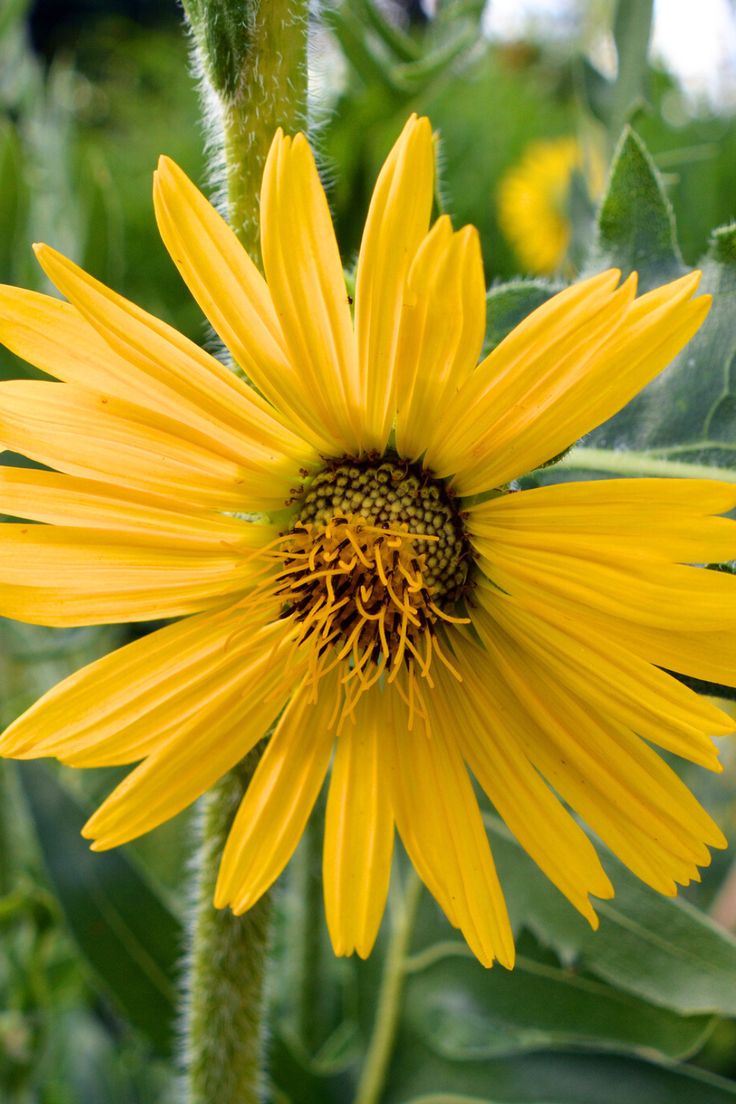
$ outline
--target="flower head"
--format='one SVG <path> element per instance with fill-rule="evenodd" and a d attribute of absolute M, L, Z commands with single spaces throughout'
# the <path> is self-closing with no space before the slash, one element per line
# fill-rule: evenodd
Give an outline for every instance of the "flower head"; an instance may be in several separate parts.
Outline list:
<path fill-rule="evenodd" d="M 571 200 L 574 177 L 578 174 L 591 199 L 597 199 L 603 188 L 604 165 L 598 149 L 592 145 L 585 153 L 575 137 L 563 137 L 550 140 L 534 141 L 527 146 L 520 161 L 509 169 L 500 181 L 498 192 L 498 214 L 500 226 L 527 272 L 546 276 L 556 271 L 566 256 L 571 236 Z"/>
<path fill-rule="evenodd" d="M 665 366 L 695 332 L 709 309 L 693 274 L 636 299 L 636 280 L 608 271 L 571 287 L 538 309 L 479 364 L 486 312 L 478 235 L 441 217 L 430 227 L 434 151 L 428 121 L 411 117 L 383 168 L 372 199 L 359 258 L 353 319 L 324 193 L 306 139 L 277 134 L 265 169 L 261 201 L 264 280 L 225 223 L 177 167 L 163 159 L 155 183 L 156 213 L 163 238 L 187 285 L 253 387 L 179 334 L 106 288 L 50 248 L 39 247 L 39 261 L 69 302 L 8 287 L 0 292 L 0 336 L 11 349 L 62 382 L 16 381 L 0 384 L 0 440 L 46 468 L 0 468 L 0 511 L 25 521 L 4 525 L 0 557 L 0 609 L 9 617 L 61 626 L 164 618 L 173 622 L 90 665 L 53 689 L 5 732 L 1 751 L 16 757 L 54 756 L 77 767 L 139 762 L 84 828 L 96 848 L 114 847 L 154 827 L 196 799 L 272 729 L 270 740 L 232 827 L 221 865 L 215 903 L 243 913 L 270 886 L 290 859 L 331 765 L 324 843 L 324 883 L 328 925 L 337 953 L 370 952 L 386 900 L 395 828 L 426 885 L 483 963 L 514 961 L 510 927 L 470 771 L 533 860 L 595 926 L 590 896 L 609 897 L 613 888 L 572 809 L 645 881 L 666 894 L 695 877 L 723 836 L 651 744 L 717 770 L 712 735 L 732 731 L 731 719 L 661 669 L 736 684 L 736 580 L 692 565 L 733 557 L 735 490 L 717 482 L 638 479 L 510 489 L 513 479 L 550 459 L 619 409 Z"/>

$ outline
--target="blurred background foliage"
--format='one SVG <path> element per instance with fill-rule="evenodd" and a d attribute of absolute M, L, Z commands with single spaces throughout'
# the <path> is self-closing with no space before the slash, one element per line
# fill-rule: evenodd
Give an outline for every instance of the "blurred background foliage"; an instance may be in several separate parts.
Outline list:
<path fill-rule="evenodd" d="M 617 149 L 617 174 L 636 186 L 645 223 L 667 236 L 672 205 L 680 241 L 646 245 L 652 275 L 694 264 L 709 248 L 710 233 L 736 216 L 736 12 L 728 2 L 657 3 L 653 43 L 664 42 L 676 8 L 681 40 L 703 56 L 701 71 L 679 69 L 672 52 L 648 51 L 650 0 L 513 3 L 476 0 L 332 0 L 313 32 L 312 121 L 347 268 L 352 267 L 374 175 L 409 111 L 427 112 L 441 135 L 438 207 L 480 228 L 490 292 L 492 339 L 589 262 L 591 241 L 599 259 L 631 267 L 636 251 L 621 227 L 621 193 L 611 188 L 595 230 L 596 189 L 584 167 L 597 159 L 607 172 L 623 124 L 632 123 L 654 163 L 632 135 Z M 719 853 L 685 904 L 659 898 L 619 872 L 617 900 L 601 909 L 602 931 L 594 937 L 518 851 L 488 809 L 489 825 L 519 938 L 520 963 L 515 973 L 486 972 L 474 962 L 398 859 L 391 915 L 369 962 L 335 960 L 326 942 L 320 902 L 320 826 L 310 828 L 278 894 L 270 1058 L 275 1100 L 321 1104 L 349 1102 L 373 1027 L 383 964 L 393 934 L 412 919 L 404 1003 L 385 1101 L 442 1104 L 616 1104 L 633 1101 L 716 1104 L 736 1099 L 736 915 L 736 869 L 732 855 Z M 114 855 L 91 856 L 77 833 L 86 813 L 121 776 L 115 770 L 70 772 L 40 764 L 3 764 L 0 785 L 0 1100 L 13 1104 L 144 1104 L 177 1100 L 175 1021 L 178 967 L 185 941 L 189 813 Z M 3 0 L 0 4 L 0 281 L 45 288 L 29 244 L 42 239 L 63 250 L 105 281 L 198 340 L 211 340 L 156 234 L 150 198 L 151 173 L 162 151 L 175 158 L 211 195 L 218 189 L 205 164 L 205 139 L 180 11 L 174 0 Z M 550 282 L 513 282 L 528 275 L 498 221 L 502 181 L 536 141 L 573 137 L 583 152 L 580 165 L 555 192 L 556 213 L 570 223 L 569 246 Z M 0 719 L 5 724 L 58 679 L 132 636 L 130 629 L 94 628 L 59 632 L 0 621 Z M 724 740 L 725 775 L 713 777 L 688 768 L 687 780 L 733 837 L 736 826 L 736 746 Z M 736 254 L 733 230 L 725 230 L 711 250 L 709 277 L 733 294 Z M 732 298 L 700 354 L 720 372 L 733 347 Z M 615 428 L 625 442 L 642 448 L 642 421 L 636 410 Z M 714 10 L 721 14 L 721 35 L 706 49 L 699 40 Z M 3 351 L 0 378 L 33 372 Z M 666 444 L 685 439 L 666 426 Z"/>

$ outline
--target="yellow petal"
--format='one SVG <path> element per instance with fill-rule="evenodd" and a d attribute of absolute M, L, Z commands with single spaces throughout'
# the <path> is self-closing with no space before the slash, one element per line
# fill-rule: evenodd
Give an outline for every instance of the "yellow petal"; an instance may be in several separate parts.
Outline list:
<path fill-rule="evenodd" d="M 183 510 L 178 499 L 151 496 L 89 479 L 81 479 L 51 471 L 3 466 L 0 470 L 0 514 L 51 524 L 111 531 L 122 534 L 140 534 L 158 538 L 166 548 L 195 546 L 210 553 L 264 547 L 276 534 L 274 530 L 214 511 Z"/>
<path fill-rule="evenodd" d="M 462 685 L 440 667 L 436 672 L 437 689 L 429 698 L 433 731 L 438 728 L 455 734 L 464 757 L 498 812 L 521 845 L 549 878 L 595 928 L 599 925 L 587 894 L 603 898 L 612 897 L 613 890 L 590 841 L 546 785 L 529 761 L 519 738 L 519 727 L 524 720 L 489 654 L 470 642 L 456 639 L 453 647 L 463 678 Z"/>
<path fill-rule="evenodd" d="M 440 427 L 431 436 L 428 451 L 428 464 L 439 474 L 452 474 L 461 465 L 470 445 L 481 441 L 488 425 L 504 417 L 517 403 L 527 401 L 534 388 L 546 379 L 542 369 L 549 371 L 551 358 L 559 347 L 585 350 L 587 338 L 597 329 L 600 312 L 607 312 L 605 318 L 610 318 L 613 298 L 613 315 L 620 313 L 621 296 L 614 300 L 616 286 L 620 278 L 620 270 L 610 270 L 573 285 L 549 300 L 530 314 L 481 363 L 447 408 Z"/>
<path fill-rule="evenodd" d="M 334 742 L 334 735 L 328 724 L 337 691 L 337 675 L 320 681 L 318 703 L 312 701 L 313 687 L 308 684 L 297 690 L 275 729 L 236 815 L 223 855 L 215 895 L 215 907 L 230 905 L 236 914 L 241 914 L 251 907 L 278 877 L 296 848 L 324 780 Z"/>
<path fill-rule="evenodd" d="M 428 119 L 412 115 L 390 153 L 379 175 L 372 197 L 363 235 L 356 274 L 355 322 L 360 372 L 361 399 L 365 419 L 363 448 L 384 450 L 392 426 L 397 374 L 401 369 L 399 349 L 399 331 L 407 273 L 422 240 L 427 233 L 433 198 L 434 174 L 434 157 L 431 128 Z"/>
<path fill-rule="evenodd" d="M 302 377 L 303 416 L 321 437 L 329 441 L 331 454 L 354 453 L 359 443 L 360 420 L 356 349 L 343 271 L 327 203 L 309 145 L 303 134 L 290 138 L 277 131 L 265 166 L 261 196 L 261 236 L 265 272 L 291 361 Z"/>
<path fill-rule="evenodd" d="M 8 524 L 0 525 L 0 609 L 2 615 L 23 621 L 54 626 L 71 626 L 162 619 L 204 610 L 247 588 L 261 565 L 245 547 L 225 549 L 185 549 L 167 546 L 159 536 L 115 534 L 112 538 L 109 531 L 44 525 Z M 245 535 L 253 547 L 255 535 L 243 525 Z M 273 529 L 262 527 L 270 535 Z"/>
<path fill-rule="evenodd" d="M 703 631 L 696 625 L 676 631 L 669 628 L 663 629 L 635 623 L 612 615 L 602 615 L 598 610 L 585 615 L 592 632 L 600 634 L 603 639 L 611 639 L 657 666 L 709 682 L 736 687 L 736 633 L 731 629 Z M 568 614 L 566 602 L 554 600 L 548 603 Z"/>
<path fill-rule="evenodd" d="M 494 584 L 511 595 L 537 597 L 542 579 L 546 600 L 558 599 L 572 617 L 580 617 L 583 611 L 626 619 L 634 623 L 675 630 L 691 629 L 707 631 L 736 628 L 736 578 L 702 568 L 636 558 L 628 549 L 620 554 L 603 544 L 592 555 L 585 546 L 577 556 L 551 549 L 543 550 L 507 546 L 501 543 L 486 547 L 483 541 L 477 540 L 483 571 Z"/>
<path fill-rule="evenodd" d="M 615 557 L 650 557 L 671 562 L 720 562 L 736 557 L 736 523 L 718 516 L 736 507 L 736 492 L 731 484 L 714 481 L 682 479 L 613 479 L 573 483 L 562 483 L 502 496 L 469 508 L 469 529 L 488 557 L 494 544 L 561 552 L 596 559 L 614 549 Z"/>
<path fill-rule="evenodd" d="M 288 625 L 282 622 L 256 631 L 249 640 L 244 639 L 241 663 L 201 689 L 194 709 L 184 716 L 182 723 L 168 729 L 160 743 L 121 783 L 85 825 L 82 835 L 94 841 L 92 850 L 104 850 L 133 839 L 169 819 L 194 801 L 251 750 L 283 707 L 290 690 L 289 681 L 284 677 L 286 664 L 292 648 Z"/>
<path fill-rule="evenodd" d="M 243 455 L 247 464 L 228 459 L 189 440 L 165 415 L 156 414 L 120 400 L 64 384 L 19 380 L 0 383 L 0 445 L 71 475 L 99 480 L 136 491 L 177 499 L 191 508 L 222 508 L 235 513 L 284 508 L 286 489 L 283 474 L 274 473 L 252 456 Z"/>
<path fill-rule="evenodd" d="M 29 355 L 52 375 L 158 409 L 163 407 L 170 417 L 206 435 L 211 445 L 219 440 L 230 452 L 259 450 L 286 456 L 302 465 L 313 461 L 314 453 L 295 433 L 279 424 L 271 407 L 225 366 L 171 327 L 112 291 L 48 246 L 38 245 L 35 254 L 47 275 L 89 324 L 87 332 L 80 332 L 79 324 L 64 303 L 54 308 L 54 300 L 13 289 L 4 289 L 0 309 L 6 317 L 5 330 L 23 356 Z M 85 350 L 81 366 L 74 367 L 75 344 L 69 344 L 76 334 Z M 90 363 L 96 361 L 98 367 L 90 373 Z"/>
<path fill-rule="evenodd" d="M 718 760 L 718 750 L 710 736 L 730 734 L 736 726 L 728 715 L 678 681 L 582 621 L 548 610 L 542 602 L 510 600 L 491 592 L 480 598 L 504 630 L 533 655 L 544 660 L 561 682 L 575 692 L 580 699 L 606 716 L 629 727 L 647 739 L 683 757 L 714 770 L 722 770 Z"/>
<path fill-rule="evenodd" d="M 520 716 L 519 736 L 530 759 L 560 794 L 637 876 L 661 892 L 674 895 L 677 883 L 686 884 L 697 875 L 697 868 L 710 862 L 707 847 L 726 846 L 722 833 L 675 774 L 639 737 L 580 700 L 541 659 L 527 653 L 480 609 L 473 619 L 517 703 Z M 591 677 L 595 677 L 595 664 L 591 666 Z"/>
<path fill-rule="evenodd" d="M 217 690 L 248 664 L 261 639 L 267 651 L 279 637 L 277 628 L 259 634 L 260 625 L 236 609 L 230 608 L 210 614 L 199 615 L 162 628 L 125 646 L 84 667 L 52 688 L 6 730 L 0 744 L 0 754 L 18 759 L 54 756 L 73 766 L 107 766 L 133 762 L 147 756 L 194 716 L 211 688 Z"/>
<path fill-rule="evenodd" d="M 394 722 L 384 734 L 388 757 L 392 804 L 399 834 L 419 875 L 436 898 L 451 922 L 460 928 L 477 958 L 488 967 L 496 958 L 509 969 L 514 963 L 514 945 L 505 904 L 477 802 L 467 771 L 451 735 L 436 725 L 430 736 L 423 730 L 409 729 L 406 707 L 398 700 L 398 693 L 389 691 L 394 709 Z"/>
<path fill-rule="evenodd" d="M 429 428 L 474 370 L 481 351 L 485 332 L 486 310 L 485 282 L 478 234 L 471 226 L 453 235 L 448 217 L 442 215 L 422 244 L 411 268 L 402 314 L 397 360 L 397 407 L 396 441 L 399 454 L 417 459 L 426 448 Z"/>
<path fill-rule="evenodd" d="M 455 405 L 447 413 L 447 424 L 452 428 L 442 448 L 442 462 L 429 464 L 442 475 L 454 469 L 458 494 L 471 495 L 506 483 L 511 479 L 545 462 L 618 411 L 671 361 L 702 324 L 711 303 L 708 295 L 691 301 L 701 274 L 693 273 L 633 302 L 634 281 L 631 277 L 619 290 L 601 298 L 605 283 L 594 288 L 592 280 L 585 282 L 587 303 L 592 309 L 581 326 L 571 311 L 567 329 L 559 332 L 565 310 L 547 331 L 539 329 L 536 311 L 516 329 L 531 339 L 522 364 L 523 350 L 513 334 L 495 349 L 457 396 L 459 424 L 454 425 Z M 538 310 L 550 308 L 559 295 Z"/>
<path fill-rule="evenodd" d="M 382 918 L 389 887 L 394 830 L 393 818 L 384 774 L 386 766 L 381 751 L 381 742 L 386 721 L 381 709 L 381 694 L 369 692 L 361 696 L 355 710 L 355 722 L 346 724 L 339 738 L 332 770 L 326 814 L 323 877 L 327 921 L 335 954 L 348 955 L 355 951 L 365 959 L 372 949 Z"/>
<path fill-rule="evenodd" d="M 154 181 L 154 202 L 159 231 L 168 250 L 193 296 L 243 371 L 278 410 L 284 412 L 315 449 L 329 450 L 329 438 L 309 423 L 310 396 L 297 369 L 290 363 L 283 336 L 267 284 L 229 226 L 178 166 L 168 158 L 162 156 Z"/>

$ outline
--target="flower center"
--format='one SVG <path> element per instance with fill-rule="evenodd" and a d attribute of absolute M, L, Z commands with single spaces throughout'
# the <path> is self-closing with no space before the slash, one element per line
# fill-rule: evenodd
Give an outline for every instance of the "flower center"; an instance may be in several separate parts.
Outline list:
<path fill-rule="evenodd" d="M 327 468 L 314 478 L 300 508 L 299 523 L 304 526 L 325 526 L 335 518 L 360 517 L 368 526 L 388 530 L 399 529 L 417 535 L 413 543 L 417 558 L 422 560 L 422 581 L 438 603 L 454 604 L 465 588 L 468 572 L 468 553 L 461 516 L 456 504 L 441 483 L 416 466 L 394 461 L 349 461 Z"/>
<path fill-rule="evenodd" d="M 310 647 L 310 676 L 315 686 L 327 672 L 342 664 L 345 693 L 343 716 L 351 712 L 359 695 L 384 676 L 422 710 L 418 678 L 433 686 L 430 670 L 434 655 L 454 671 L 440 639 L 442 622 L 466 622 L 450 612 L 468 586 L 469 553 L 460 512 L 443 485 L 416 466 L 387 459 L 335 462 L 315 477 L 304 498 L 294 528 L 280 540 L 276 594 L 284 601 L 283 616 L 292 618 L 298 627 L 298 643 Z"/>

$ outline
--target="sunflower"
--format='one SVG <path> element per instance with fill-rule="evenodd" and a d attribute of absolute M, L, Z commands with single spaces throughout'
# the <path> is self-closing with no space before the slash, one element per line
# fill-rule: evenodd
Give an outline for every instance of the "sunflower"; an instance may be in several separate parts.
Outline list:
<path fill-rule="evenodd" d="M 509 169 L 499 183 L 497 202 L 499 223 L 504 234 L 511 243 L 526 272 L 547 276 L 556 271 L 564 260 L 570 243 L 571 231 L 570 206 L 574 175 L 578 173 L 592 202 L 602 192 L 604 173 L 603 159 L 595 146 L 585 152 L 575 137 L 563 137 L 550 140 L 532 142 L 526 148 L 520 161 Z"/>
<path fill-rule="evenodd" d="M 595 927 L 591 896 L 608 898 L 613 890 L 578 815 L 641 879 L 665 894 L 694 878 L 724 837 L 651 744 L 717 770 L 712 735 L 733 731 L 732 720 L 662 669 L 736 684 L 736 579 L 695 566 L 734 555 L 734 488 L 711 481 L 611 480 L 511 490 L 516 477 L 542 464 L 617 411 L 683 347 L 709 311 L 695 273 L 635 299 L 636 280 L 610 270 L 569 288 L 537 310 L 479 364 L 485 323 L 484 279 L 477 233 L 440 217 L 432 226 L 433 144 L 429 121 L 412 116 L 387 159 L 371 200 L 357 268 L 354 320 L 325 197 L 306 138 L 276 134 L 265 169 L 261 197 L 264 279 L 225 223 L 179 168 L 164 158 L 155 179 L 155 207 L 162 238 L 193 295 L 252 386 L 165 324 L 112 292 L 46 245 L 36 250 L 42 267 L 69 302 L 6 286 L 0 296 L 0 336 L 12 350 L 61 382 L 15 381 L 0 384 L 0 441 L 46 467 L 0 468 L 0 511 L 23 520 L 5 525 L 0 553 L 0 606 L 7 617 L 59 627 L 168 618 L 171 623 L 93 663 L 52 689 L 5 732 L 1 752 L 17 758 L 52 756 L 76 768 L 138 763 L 84 827 L 96 850 L 123 844 L 180 812 L 230 769 L 270 730 L 269 743 L 236 816 L 222 858 L 215 903 L 242 914 L 273 884 L 294 851 L 331 764 L 324 839 L 324 890 L 328 925 L 336 953 L 370 953 L 388 892 L 395 828 L 422 879 L 483 964 L 514 962 L 512 935 L 471 774 L 541 870 Z"/>

